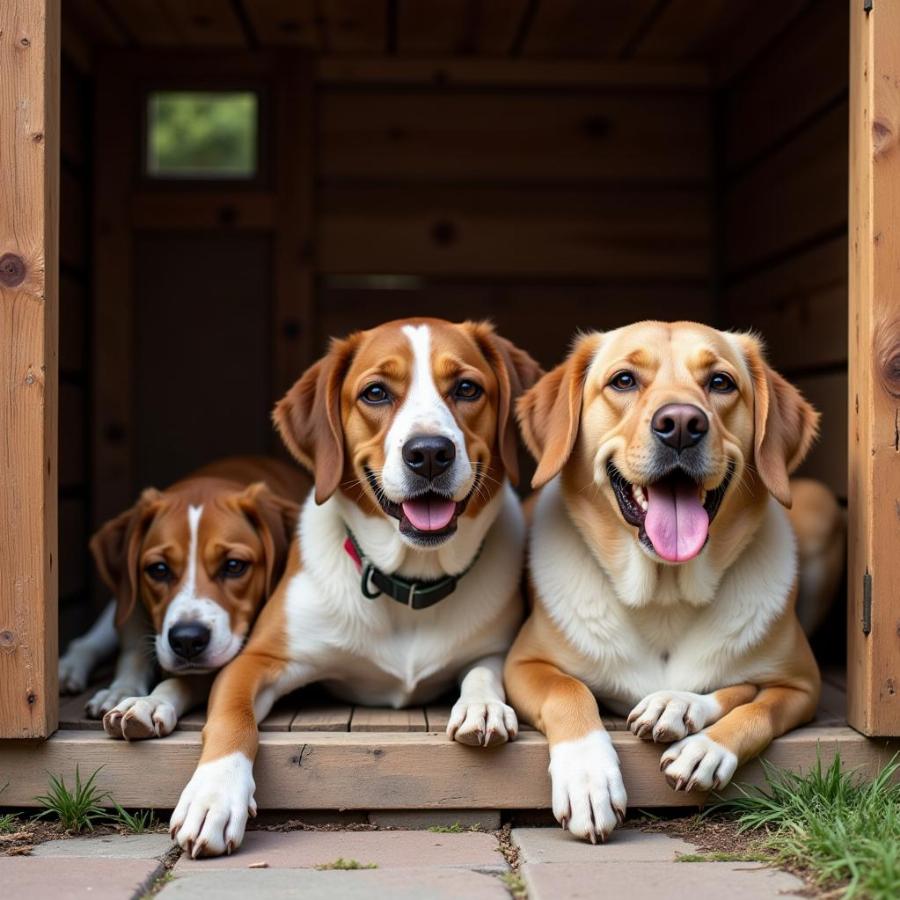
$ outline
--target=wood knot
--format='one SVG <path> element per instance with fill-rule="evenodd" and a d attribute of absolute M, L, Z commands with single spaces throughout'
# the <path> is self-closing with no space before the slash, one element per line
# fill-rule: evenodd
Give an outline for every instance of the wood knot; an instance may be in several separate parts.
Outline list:
<path fill-rule="evenodd" d="M 900 398 L 900 318 L 891 322 L 882 323 L 876 330 L 874 337 L 874 358 L 878 375 L 884 389 L 892 396 Z"/>
<path fill-rule="evenodd" d="M 458 230 L 455 224 L 448 220 L 439 220 L 432 226 L 431 233 L 432 240 L 437 244 L 441 246 L 448 246 L 456 242 L 458 235 Z"/>
<path fill-rule="evenodd" d="M 0 631 L 0 652 L 11 652 L 16 648 L 17 644 L 16 638 L 14 632 L 8 630 Z"/>
<path fill-rule="evenodd" d="M 19 39 L 19 46 L 23 48 L 29 48 L 31 44 L 30 38 L 24 36 Z"/>
<path fill-rule="evenodd" d="M 0 257 L 0 285 L 11 288 L 20 285 L 25 279 L 27 270 L 24 262 L 20 256 L 12 253 L 8 253 Z"/>
<path fill-rule="evenodd" d="M 892 129 L 888 123 L 880 119 L 873 120 L 872 129 L 873 151 L 876 156 L 883 153 L 891 142 L 893 135 Z"/>

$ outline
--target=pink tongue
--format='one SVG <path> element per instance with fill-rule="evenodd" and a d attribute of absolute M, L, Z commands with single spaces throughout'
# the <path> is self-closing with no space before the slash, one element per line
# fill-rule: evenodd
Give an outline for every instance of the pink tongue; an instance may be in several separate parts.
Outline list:
<path fill-rule="evenodd" d="M 700 501 L 698 487 L 687 479 L 674 477 L 648 487 L 648 509 L 644 525 L 645 530 L 659 556 L 669 562 L 685 562 L 697 556 L 703 548 L 708 534 L 709 516 Z"/>
<path fill-rule="evenodd" d="M 402 507 L 405 516 L 417 530 L 425 532 L 442 530 L 451 522 L 456 510 L 456 502 L 451 500 L 440 500 L 432 498 L 410 500 L 403 502 Z"/>

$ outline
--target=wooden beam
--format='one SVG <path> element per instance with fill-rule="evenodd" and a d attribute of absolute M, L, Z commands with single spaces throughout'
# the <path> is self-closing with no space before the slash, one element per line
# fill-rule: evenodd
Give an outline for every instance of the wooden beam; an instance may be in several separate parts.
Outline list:
<path fill-rule="evenodd" d="M 359 58 L 321 57 L 317 64 L 317 82 L 327 86 L 363 85 L 486 87 L 547 90 L 605 88 L 618 89 L 703 90 L 710 84 L 708 69 L 702 64 L 658 62 L 621 62 L 576 60 L 458 59 L 443 57 L 411 59 L 377 57 Z"/>
<path fill-rule="evenodd" d="M 860 0 L 852 0 L 851 9 L 849 334 L 850 338 L 848 693 L 850 723 L 867 735 L 900 735 L 900 458 L 900 235 L 897 228 L 897 211 L 900 206 L 900 4 L 878 0 L 868 13 Z"/>
<path fill-rule="evenodd" d="M 6 0 L 0 10 L 0 109 L 5 110 L 0 123 L 0 345 L 0 435 L 5 436 L 0 456 L 0 738 L 48 737 L 56 728 L 58 711 L 57 680 L 57 487 L 58 281 L 60 10 L 59 0 Z"/>
<path fill-rule="evenodd" d="M 262 732 L 255 772 L 259 809 L 544 809 L 550 806 L 547 744 L 538 732 L 523 732 L 515 742 L 492 750 L 461 746 L 440 733 L 302 732 Z M 177 732 L 164 739 L 127 743 L 110 739 L 95 731 L 61 731 L 47 743 L 0 742 L 0 778 L 7 783 L 3 802 L 11 806 L 35 806 L 35 796 L 46 791 L 48 774 L 62 775 L 71 785 L 77 765 L 82 774 L 101 768 L 96 778 L 99 789 L 112 791 L 110 800 L 127 807 L 173 808 L 199 759 L 201 735 L 196 732 Z M 826 763 L 839 751 L 845 768 L 872 777 L 891 757 L 900 745 L 871 742 L 847 727 L 810 726 L 779 738 L 764 755 L 770 763 L 801 772 L 815 765 L 819 754 Z M 626 731 L 613 731 L 610 736 L 620 759 L 631 808 L 695 806 L 706 799 L 704 794 L 672 792 L 659 770 L 660 747 L 640 740 Z M 753 762 L 738 771 L 735 781 L 744 784 L 764 784 L 760 762 Z"/>

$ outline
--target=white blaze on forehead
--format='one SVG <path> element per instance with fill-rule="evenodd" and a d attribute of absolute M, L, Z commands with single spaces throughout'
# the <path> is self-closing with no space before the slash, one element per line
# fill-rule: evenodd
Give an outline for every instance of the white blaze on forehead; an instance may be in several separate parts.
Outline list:
<path fill-rule="evenodd" d="M 448 438 L 454 443 L 456 451 L 452 482 L 457 490 L 472 477 L 472 468 L 468 459 L 465 438 L 450 409 L 435 384 L 432 366 L 432 333 L 429 325 L 406 325 L 401 328 L 412 348 L 413 360 L 406 396 L 387 433 L 383 484 L 389 495 L 405 496 L 406 468 L 402 458 L 402 447 L 412 437 L 418 435 L 441 436 Z"/>
<path fill-rule="evenodd" d="M 207 626 L 212 634 L 202 662 L 205 667 L 217 668 L 232 658 L 240 648 L 242 639 L 231 632 L 229 614 L 222 606 L 210 599 L 197 595 L 197 581 L 199 562 L 199 528 L 203 510 L 203 505 L 188 507 L 189 543 L 185 574 L 180 588 L 166 610 L 161 633 L 156 640 L 157 655 L 163 667 L 171 669 L 177 664 L 169 645 L 168 635 L 172 626 L 189 622 L 196 622 Z"/>

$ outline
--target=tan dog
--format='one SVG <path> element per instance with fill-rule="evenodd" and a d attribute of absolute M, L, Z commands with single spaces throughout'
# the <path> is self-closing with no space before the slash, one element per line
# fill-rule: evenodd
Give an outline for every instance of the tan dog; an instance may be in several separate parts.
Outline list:
<path fill-rule="evenodd" d="M 60 663 L 60 684 L 71 692 L 83 690 L 95 665 L 121 645 L 114 681 L 88 701 L 87 714 L 103 718 L 106 731 L 113 737 L 132 739 L 164 736 L 173 730 L 178 718 L 189 708 L 206 700 L 213 674 L 239 653 L 259 610 L 283 572 L 299 512 L 299 503 L 310 490 L 310 480 L 292 465 L 264 458 L 238 457 L 215 462 L 162 491 L 147 489 L 133 507 L 106 523 L 91 540 L 91 549 L 99 574 L 115 598 L 91 630 L 71 644 Z M 150 692 L 157 662 L 169 675 Z"/>
<path fill-rule="evenodd" d="M 818 415 L 796 390 L 765 363 L 759 342 L 750 335 L 724 333 L 698 324 L 645 322 L 610 332 L 579 337 L 569 358 L 521 398 L 517 409 L 526 442 L 539 463 L 533 484 L 544 487 L 535 509 L 528 562 L 534 609 L 509 654 L 505 669 L 506 690 L 518 714 L 545 733 L 550 743 L 553 811 L 558 820 L 575 835 L 603 841 L 626 812 L 626 795 L 616 754 L 600 719 L 596 698 L 628 718 L 631 731 L 646 739 L 668 744 L 660 765 L 675 790 L 707 790 L 727 785 L 738 766 L 762 751 L 773 738 L 813 717 L 820 685 L 816 663 L 794 611 L 798 579 L 796 541 L 783 507 L 791 505 L 790 473 L 800 464 L 816 434 Z M 842 521 L 834 501 L 822 503 L 823 489 L 806 492 L 819 516 L 817 546 L 833 545 Z"/>
<path fill-rule="evenodd" d="M 244 652 L 218 676 L 211 697 L 201 759 L 171 818 L 172 835 L 194 856 L 220 854 L 240 845 L 249 811 L 255 810 L 252 766 L 258 746 L 257 722 L 280 696 L 311 681 L 325 682 L 336 695 L 356 703 L 398 706 L 427 702 L 458 684 L 460 694 L 449 719 L 448 736 L 461 742 L 486 747 L 516 737 L 517 723 L 502 687 L 502 661 L 524 615 L 520 585 L 525 539 L 524 517 L 512 486 L 518 476 L 513 402 L 540 374 L 536 363 L 485 324 L 418 319 L 392 322 L 333 343 L 329 353 L 304 374 L 275 409 L 275 421 L 289 449 L 315 473 L 316 495 L 305 504 L 284 578 L 263 611 Z"/>

